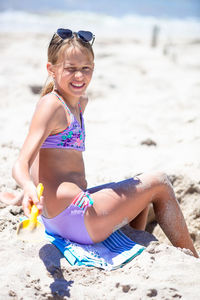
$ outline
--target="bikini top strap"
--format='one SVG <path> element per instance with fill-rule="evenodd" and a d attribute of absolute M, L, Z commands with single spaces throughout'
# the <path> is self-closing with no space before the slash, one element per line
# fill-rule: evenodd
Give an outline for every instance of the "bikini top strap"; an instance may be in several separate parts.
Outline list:
<path fill-rule="evenodd" d="M 51 94 L 53 94 L 63 103 L 70 115 L 72 115 L 72 114 L 66 103 L 64 101 L 56 92 L 52 91 Z M 81 115 L 82 115 L 82 111 L 81 107 L 80 102 L 78 104 Z"/>
<path fill-rule="evenodd" d="M 80 102 L 78 104 L 81 115 L 82 115 L 82 111 L 81 107 Z"/>
<path fill-rule="evenodd" d="M 54 94 L 63 104 L 66 108 L 70 116 L 72 115 L 72 114 L 66 103 L 64 101 L 56 92 L 52 91 L 51 94 Z"/>

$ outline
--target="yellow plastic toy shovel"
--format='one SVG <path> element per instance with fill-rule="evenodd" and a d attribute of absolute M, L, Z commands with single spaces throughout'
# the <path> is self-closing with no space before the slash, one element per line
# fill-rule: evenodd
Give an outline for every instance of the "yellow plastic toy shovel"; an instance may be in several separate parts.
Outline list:
<path fill-rule="evenodd" d="M 18 226 L 17 231 L 17 235 L 19 239 L 29 241 L 40 241 L 44 239 L 44 234 L 45 230 L 43 224 L 40 223 L 37 219 L 39 212 L 38 207 L 37 209 L 36 205 L 31 206 L 31 210 L 30 219 L 23 220 Z M 37 195 L 39 199 L 42 195 L 44 188 L 42 184 L 40 182 L 37 187 Z"/>

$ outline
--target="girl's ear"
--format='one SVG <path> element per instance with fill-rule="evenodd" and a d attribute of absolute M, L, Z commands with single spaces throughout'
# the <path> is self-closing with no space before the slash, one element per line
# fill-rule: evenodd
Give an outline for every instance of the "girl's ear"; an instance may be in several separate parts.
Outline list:
<path fill-rule="evenodd" d="M 54 77 L 54 72 L 52 63 L 48 62 L 46 67 L 47 67 L 48 74 L 53 77 Z"/>

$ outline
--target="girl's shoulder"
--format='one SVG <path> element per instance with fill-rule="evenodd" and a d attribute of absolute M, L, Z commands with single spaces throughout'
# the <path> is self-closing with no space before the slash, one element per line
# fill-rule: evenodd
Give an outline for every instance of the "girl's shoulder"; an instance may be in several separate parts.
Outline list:
<path fill-rule="evenodd" d="M 40 110 L 45 109 L 47 113 L 52 111 L 53 112 L 55 113 L 58 110 L 63 110 L 63 106 L 61 102 L 60 102 L 54 94 L 50 93 L 43 96 L 38 100 L 36 108 Z"/>
<path fill-rule="evenodd" d="M 57 101 L 56 96 L 52 94 L 46 94 L 39 99 L 36 105 L 35 112 L 35 114 L 33 115 L 37 116 L 37 120 L 39 118 L 48 124 L 51 119 L 51 122 L 59 118 L 61 118 L 66 115 L 65 114 L 62 103 L 59 101 Z"/>
<path fill-rule="evenodd" d="M 57 105 L 59 108 L 60 104 L 60 101 L 56 101 L 58 100 L 56 96 L 52 93 L 49 93 L 41 97 L 40 98 L 38 101 L 38 105 L 48 106 L 52 106 L 56 107 Z"/>

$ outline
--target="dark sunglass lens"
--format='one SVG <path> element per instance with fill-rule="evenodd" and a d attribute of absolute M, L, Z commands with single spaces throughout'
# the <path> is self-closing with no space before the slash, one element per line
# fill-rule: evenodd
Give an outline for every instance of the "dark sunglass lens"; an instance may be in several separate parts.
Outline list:
<path fill-rule="evenodd" d="M 80 39 L 81 38 L 84 42 L 88 42 L 92 40 L 93 38 L 93 34 L 91 32 L 87 31 L 78 31 L 78 35 Z"/>
<path fill-rule="evenodd" d="M 63 39 L 71 38 L 73 34 L 71 30 L 67 29 L 60 28 L 57 30 L 57 34 Z"/>

